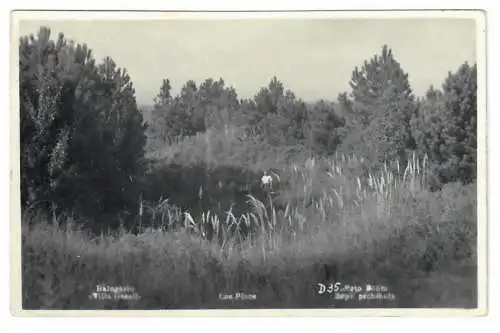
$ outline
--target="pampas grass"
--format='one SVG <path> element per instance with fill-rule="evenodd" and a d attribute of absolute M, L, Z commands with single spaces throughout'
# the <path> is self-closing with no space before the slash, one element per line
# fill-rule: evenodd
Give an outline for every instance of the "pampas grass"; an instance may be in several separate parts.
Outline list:
<path fill-rule="evenodd" d="M 143 219 L 151 222 L 137 234 L 124 231 L 94 238 L 70 225 L 42 222 L 48 219 L 34 213 L 23 218 L 23 305 L 28 308 L 132 308 L 136 309 L 211 308 L 232 306 L 219 300 L 219 293 L 241 291 L 257 293 L 257 300 L 240 305 L 249 308 L 270 307 L 336 306 L 341 307 L 380 306 L 395 307 L 440 305 L 466 307 L 475 305 L 476 225 L 475 186 L 448 185 L 440 192 L 429 192 L 426 159 L 411 155 L 405 168 L 394 162 L 375 167 L 365 165 L 362 158 L 337 154 L 329 158 L 297 157 L 288 161 L 278 170 L 281 183 L 276 195 L 260 200 L 250 192 L 246 197 L 248 210 L 236 215 L 231 207 L 222 214 L 208 210 L 195 214 L 170 203 L 168 198 L 161 198 L 156 202 L 141 202 L 144 212 Z M 319 297 L 315 292 L 315 283 L 327 280 L 386 284 L 396 296 L 396 300 L 382 304 L 336 301 Z M 89 300 L 87 295 L 99 282 L 111 285 L 133 285 L 141 296 L 139 300 L 118 303 Z M 443 297 L 438 297 L 430 291 L 438 280 Z"/>

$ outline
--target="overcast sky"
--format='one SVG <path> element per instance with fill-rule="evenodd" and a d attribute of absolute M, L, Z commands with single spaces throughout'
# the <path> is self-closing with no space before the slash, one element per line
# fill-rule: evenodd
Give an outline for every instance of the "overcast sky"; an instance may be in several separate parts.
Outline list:
<path fill-rule="evenodd" d="M 151 104 L 154 97 L 158 92 L 163 78 L 170 78 L 175 94 L 187 80 L 192 79 L 198 83 L 209 77 L 216 79 L 222 77 L 228 85 L 232 85 L 241 98 L 252 96 L 275 75 L 300 98 L 309 101 L 321 98 L 335 100 L 338 93 L 347 90 L 352 70 L 366 59 L 380 52 L 383 44 L 388 44 L 396 58 L 409 75 L 410 82 L 415 93 L 422 96 L 431 84 L 440 86 L 449 70 L 455 71 L 464 61 L 476 62 L 476 40 L 475 21 L 471 19 L 360 19 L 271 19 L 251 20 L 181 20 L 146 21 L 20 21 L 20 35 L 35 33 L 42 24 L 52 29 L 54 39 L 60 31 L 69 38 L 81 43 L 87 43 L 98 60 L 108 56 L 127 69 L 134 83 L 138 104 Z"/>

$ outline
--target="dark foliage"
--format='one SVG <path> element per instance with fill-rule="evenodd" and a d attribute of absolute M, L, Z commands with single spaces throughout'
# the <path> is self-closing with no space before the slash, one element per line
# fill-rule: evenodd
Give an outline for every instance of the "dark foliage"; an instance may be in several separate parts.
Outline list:
<path fill-rule="evenodd" d="M 443 84 L 442 91 L 431 87 L 426 94 L 426 98 L 420 101 L 418 112 L 412 122 L 412 127 L 417 144 L 417 149 L 422 155 L 427 153 L 434 172 L 441 184 L 459 180 L 464 183 L 470 183 L 476 179 L 477 161 L 477 66 L 465 63 L 454 73 L 450 72 Z"/>
<path fill-rule="evenodd" d="M 221 128 L 226 124 L 233 123 L 242 123 L 238 115 L 239 102 L 235 90 L 231 87 L 226 87 L 224 81 L 220 78 L 217 82 L 212 79 L 206 79 L 198 88 L 194 81 L 190 80 L 183 86 L 179 94 L 173 97 L 170 93 L 171 89 L 170 81 L 165 78 L 160 88 L 160 92 L 156 98 L 153 110 L 151 130 L 153 141 L 163 145 L 170 143 L 177 137 L 191 136 L 197 133 L 206 131 L 208 127 Z"/>
<path fill-rule="evenodd" d="M 346 115 L 347 121 L 347 133 L 341 148 L 345 152 L 354 153 L 367 159 L 372 163 L 381 163 L 385 161 L 401 160 L 404 164 L 408 149 L 413 149 L 414 145 L 410 130 L 410 120 L 415 108 L 414 97 L 408 81 L 408 76 L 402 69 L 400 65 L 395 59 L 391 49 L 384 45 L 381 55 L 376 55 L 369 60 L 365 61 L 361 69 L 355 68 L 353 72 L 350 84 L 352 91 L 348 94 L 341 94 L 338 99 Z"/>
<path fill-rule="evenodd" d="M 136 198 L 136 181 L 144 172 L 145 127 L 137 107 L 130 77 L 109 58 L 97 66 L 87 46 L 72 43 L 60 35 L 57 41 L 50 40 L 50 30 L 42 27 L 37 35 L 21 38 L 19 52 L 21 159 L 21 197 L 24 208 L 42 205 L 43 209 L 54 209 L 58 211 L 68 211 L 91 220 L 95 217 L 125 211 Z"/>

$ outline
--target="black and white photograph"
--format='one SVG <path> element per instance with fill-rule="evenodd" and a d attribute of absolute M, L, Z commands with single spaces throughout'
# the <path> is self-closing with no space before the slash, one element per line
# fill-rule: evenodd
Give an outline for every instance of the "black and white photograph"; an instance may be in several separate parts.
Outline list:
<path fill-rule="evenodd" d="M 486 181 L 485 12 L 463 11 L 295 12 L 12 12 L 12 51 L 13 56 L 11 129 L 18 137 L 12 142 L 11 201 L 17 200 L 17 214 L 11 214 L 11 234 L 20 254 L 13 267 L 18 296 L 11 304 L 19 315 L 35 310 L 211 310 L 240 311 L 269 310 L 455 310 L 477 315 L 486 313 Z"/>

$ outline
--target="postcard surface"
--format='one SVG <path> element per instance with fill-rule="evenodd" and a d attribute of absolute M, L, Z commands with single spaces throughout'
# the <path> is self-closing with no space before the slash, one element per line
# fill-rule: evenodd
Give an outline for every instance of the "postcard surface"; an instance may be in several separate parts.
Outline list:
<path fill-rule="evenodd" d="M 486 156 L 485 16 L 481 11 L 290 12 L 19 12 L 12 13 L 12 56 L 11 163 L 12 311 L 21 316 L 120 315 L 161 315 L 341 316 L 357 315 L 480 315 L 486 313 Z"/>

